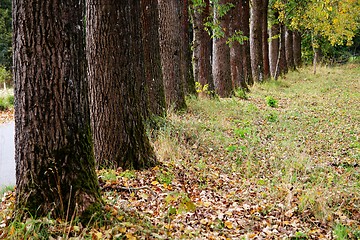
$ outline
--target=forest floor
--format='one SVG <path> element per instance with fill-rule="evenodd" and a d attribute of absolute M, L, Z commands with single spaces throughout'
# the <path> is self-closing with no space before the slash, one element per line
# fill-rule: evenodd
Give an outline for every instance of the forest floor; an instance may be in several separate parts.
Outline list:
<path fill-rule="evenodd" d="M 285 78 L 254 86 L 246 99 L 235 97 L 227 99 L 213 100 L 189 98 L 187 111 L 179 114 L 169 113 L 167 118 L 159 121 L 159 128 L 149 132 L 161 165 L 145 171 L 102 170 L 98 171 L 108 221 L 99 221 L 93 226 L 83 226 L 75 220 L 66 222 L 44 218 L 39 220 L 29 219 L 23 223 L 10 221 L 14 210 L 14 191 L 6 191 L 0 205 L 0 236 L 16 239 L 20 238 L 49 239 L 219 239 L 360 239 L 360 65 L 345 65 L 340 67 L 320 68 L 315 76 L 308 67 L 288 74 Z"/>

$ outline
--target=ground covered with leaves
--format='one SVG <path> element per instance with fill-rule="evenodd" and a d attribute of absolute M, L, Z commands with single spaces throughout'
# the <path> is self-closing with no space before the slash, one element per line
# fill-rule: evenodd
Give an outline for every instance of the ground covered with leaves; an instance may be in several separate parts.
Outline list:
<path fill-rule="evenodd" d="M 346 65 L 341 67 L 321 68 L 315 76 L 306 68 L 288 75 L 283 79 L 254 86 L 246 99 L 237 97 L 213 100 L 188 98 L 188 111 L 179 114 L 169 113 L 168 117 L 158 122 L 158 129 L 148 131 L 162 165 L 144 171 L 104 170 L 97 171 L 105 204 L 106 219 L 98 220 L 94 225 L 83 226 L 75 218 L 65 222 L 58 219 L 29 219 L 25 222 L 12 221 L 15 197 L 13 190 L 5 191 L 0 207 L 0 238 L 71 239 L 258 239 L 360 239 L 360 67 L 356 65 Z"/>

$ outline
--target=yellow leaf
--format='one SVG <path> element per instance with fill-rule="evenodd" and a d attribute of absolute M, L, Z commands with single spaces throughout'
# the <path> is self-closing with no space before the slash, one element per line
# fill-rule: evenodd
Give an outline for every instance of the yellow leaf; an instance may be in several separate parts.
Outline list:
<path fill-rule="evenodd" d="M 204 206 L 207 207 L 211 206 L 211 202 L 204 202 Z"/>
<path fill-rule="evenodd" d="M 225 225 L 228 229 L 232 229 L 233 227 L 233 226 L 232 222 L 228 221 L 225 221 L 224 225 L 225 223 Z"/>
<path fill-rule="evenodd" d="M 125 217 L 123 216 L 117 216 L 117 219 L 120 221 Z"/>
<path fill-rule="evenodd" d="M 95 232 L 96 239 L 102 239 L 103 238 L 103 234 L 101 232 L 97 232 L 96 234 Z"/>
<path fill-rule="evenodd" d="M 207 219 L 201 219 L 200 222 L 201 224 L 206 225 L 208 221 Z"/>
<path fill-rule="evenodd" d="M 121 227 L 118 229 L 120 233 L 126 233 L 126 229 L 127 230 L 125 227 Z"/>
<path fill-rule="evenodd" d="M 156 185 L 160 183 L 157 181 L 152 181 L 151 184 L 155 186 Z"/>
<path fill-rule="evenodd" d="M 132 240 L 136 240 L 136 237 L 131 234 L 132 233 L 127 233 L 126 235 L 127 239 Z"/>

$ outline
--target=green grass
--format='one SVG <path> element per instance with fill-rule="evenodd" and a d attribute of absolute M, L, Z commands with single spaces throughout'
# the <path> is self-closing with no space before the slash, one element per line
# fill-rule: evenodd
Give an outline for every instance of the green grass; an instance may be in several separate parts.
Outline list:
<path fill-rule="evenodd" d="M 0 111 L 3 111 L 8 109 L 13 108 L 14 104 L 14 96 L 12 88 L 7 90 L 0 90 Z"/>
<path fill-rule="evenodd" d="M 233 238 L 246 239 L 254 237 L 280 239 L 357 239 L 360 234 L 360 167 L 360 67 L 356 65 L 346 65 L 341 67 L 320 68 L 315 76 L 309 67 L 289 74 L 286 78 L 255 85 L 244 99 L 238 97 L 216 100 L 188 98 L 188 111 L 180 114 L 169 113 L 167 118 L 161 121 L 157 130 L 148 131 L 158 157 L 162 165 L 146 171 L 123 171 L 101 170 L 99 174 L 105 186 L 150 187 L 153 193 L 146 190 L 118 192 L 114 191 L 102 192 L 105 202 L 116 209 L 116 213 L 112 213 L 113 218 L 118 220 L 105 227 L 80 227 L 79 232 L 67 225 L 70 235 L 90 238 L 99 233 L 106 239 L 111 231 L 121 239 L 136 236 L 140 239 L 145 238 L 190 239 L 194 238 L 207 239 Z M 45 222 L 46 229 L 58 229 L 58 224 Z M 3 219 L 0 210 L 0 224 Z M 44 233 L 44 238 L 52 233 Z M 6 231 L 12 230 L 9 225 Z M 20 229 L 18 237 L 22 237 Z"/>

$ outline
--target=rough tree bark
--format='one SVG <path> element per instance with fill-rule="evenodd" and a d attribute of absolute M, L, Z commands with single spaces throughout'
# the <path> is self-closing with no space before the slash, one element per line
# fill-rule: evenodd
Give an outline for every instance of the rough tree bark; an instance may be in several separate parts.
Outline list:
<path fill-rule="evenodd" d="M 122 0 L 87 0 L 87 12 L 86 17 L 88 70 L 90 85 L 91 115 L 91 120 L 94 139 L 95 155 L 98 166 L 115 167 L 120 167 L 128 169 L 139 169 L 154 166 L 156 162 L 154 153 L 145 132 L 142 120 L 139 100 L 141 92 L 141 84 L 145 84 L 144 64 L 141 31 L 141 10 L 140 1 Z"/>
<path fill-rule="evenodd" d="M 221 97 L 230 97 L 233 93 L 232 83 L 231 78 L 230 55 L 230 49 L 226 42 L 229 36 L 229 14 L 226 14 L 220 18 L 219 13 L 219 6 L 214 8 L 214 18 L 218 23 L 220 27 L 224 33 L 224 37 L 213 38 L 213 60 L 212 69 L 214 81 L 215 88 L 215 92 Z M 221 5 L 229 3 L 229 0 L 219 0 L 217 5 Z"/>
<path fill-rule="evenodd" d="M 263 66 L 264 78 L 265 80 L 269 78 L 270 78 L 270 74 L 269 57 L 269 47 L 268 40 L 269 36 L 268 31 L 268 10 L 269 0 L 263 0 L 262 7 L 262 25 L 261 29 L 262 35 L 262 48 Z"/>
<path fill-rule="evenodd" d="M 246 83 L 244 73 L 244 68 L 242 65 L 242 54 L 243 54 L 241 45 L 244 44 L 235 40 L 231 42 L 230 47 L 230 57 L 231 73 L 233 88 L 241 88 L 248 91 L 249 90 Z M 240 1 L 236 0 L 231 0 L 231 2 L 234 6 L 229 13 L 230 17 L 229 24 L 229 35 L 232 36 L 239 33 L 241 30 L 241 19 L 239 15 L 241 12 L 242 5 Z"/>
<path fill-rule="evenodd" d="M 159 7 L 160 29 L 160 42 L 161 56 L 162 70 L 164 79 L 165 95 L 167 109 L 181 110 L 186 108 L 185 96 L 182 78 L 181 63 L 181 56 L 182 46 L 180 34 L 181 32 L 180 13 L 180 4 L 178 0 L 158 0 Z"/>
<path fill-rule="evenodd" d="M 285 38 L 285 25 L 282 23 L 280 23 L 280 35 L 279 44 L 278 69 L 278 76 L 286 74 L 288 71 L 287 63 L 286 58 Z"/>
<path fill-rule="evenodd" d="M 262 21 L 263 9 L 262 5 L 264 0 L 253 0 L 251 9 L 250 38 L 250 47 L 251 59 L 252 75 L 255 82 L 262 82 L 264 79 L 264 67 L 263 62 L 262 39 Z"/>
<path fill-rule="evenodd" d="M 205 7 L 193 5 L 192 11 L 193 27 L 194 34 L 193 49 L 194 73 L 195 81 L 199 82 L 202 87 L 207 85 L 209 92 L 205 92 L 201 91 L 199 93 L 200 96 L 206 96 L 214 90 L 214 85 L 213 81 L 211 61 L 212 49 L 212 40 L 210 35 L 206 32 L 204 24 L 207 20 L 210 15 L 210 0 L 204 0 Z"/>
<path fill-rule="evenodd" d="M 285 27 L 285 47 L 286 59 L 287 65 L 289 70 L 295 70 L 294 54 L 293 43 L 293 32 L 287 27 Z"/>
<path fill-rule="evenodd" d="M 161 66 L 161 60 L 158 27 L 159 29 L 159 19 L 158 4 L 157 0 L 141 0 L 141 6 L 142 10 L 141 12 L 142 34 L 144 57 L 144 64 L 146 85 L 147 99 L 149 110 L 151 115 L 164 116 L 166 113 L 165 96 L 163 78 Z"/>
<path fill-rule="evenodd" d="M 243 33 L 244 36 L 248 37 L 248 40 L 244 42 L 244 43 L 241 47 L 242 62 L 244 78 L 245 78 L 245 82 L 249 85 L 253 85 L 254 81 L 253 80 L 251 67 L 250 48 L 250 5 L 249 0 L 240 0 L 241 5 L 242 4 L 240 13 L 241 23 L 241 29 L 240 29 Z"/>
<path fill-rule="evenodd" d="M 184 90 L 185 94 L 190 95 L 196 95 L 195 83 L 194 79 L 192 62 L 191 43 L 191 39 L 190 32 L 191 28 L 189 10 L 189 0 L 180 1 L 181 13 L 180 17 L 181 21 L 181 42 L 182 46 L 181 57 L 181 69 L 183 82 L 184 86 Z"/>
<path fill-rule="evenodd" d="M 78 215 L 85 221 L 89 220 L 94 213 L 100 210 L 102 200 L 100 194 L 96 173 L 91 136 L 88 95 L 88 84 L 86 76 L 85 47 L 85 41 L 83 16 L 84 2 L 76 0 L 51 1 L 31 0 L 24 1 L 18 0 L 13 0 L 13 49 L 15 92 L 15 153 L 17 185 L 16 192 L 16 206 L 20 213 L 24 211 L 30 213 L 34 217 L 41 217 L 51 214 L 53 218 L 60 218 L 67 219 L 74 214 Z"/>
<path fill-rule="evenodd" d="M 279 33 L 280 35 L 280 30 L 279 28 L 280 26 L 277 19 L 278 19 L 278 12 L 274 12 L 273 18 L 274 16 L 274 22 L 270 30 L 270 39 L 269 50 L 270 68 L 270 72 L 272 77 L 274 78 L 276 77 L 275 74 L 278 61 L 279 51 L 279 45 L 280 41 L 279 40 L 280 38 Z"/>

